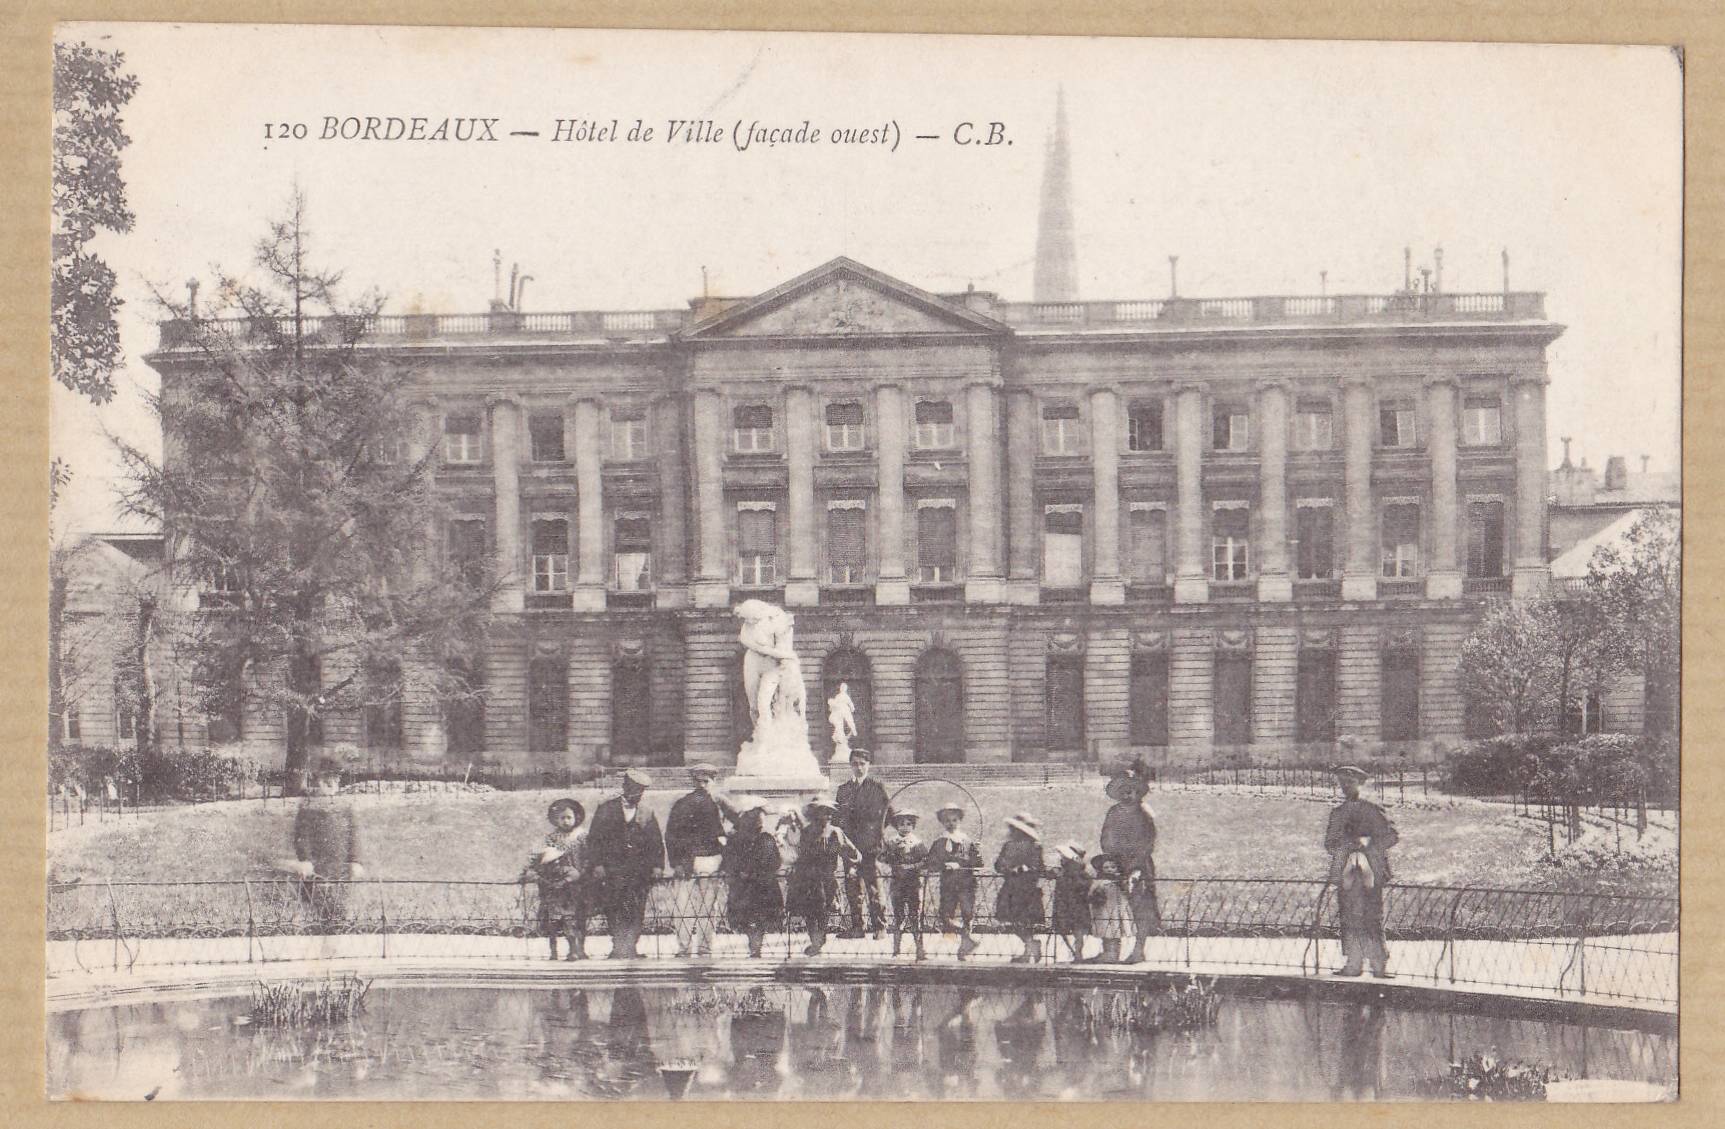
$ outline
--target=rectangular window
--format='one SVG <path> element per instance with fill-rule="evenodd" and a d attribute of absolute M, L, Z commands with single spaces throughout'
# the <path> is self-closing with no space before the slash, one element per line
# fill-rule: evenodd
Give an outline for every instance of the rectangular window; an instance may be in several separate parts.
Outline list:
<path fill-rule="evenodd" d="M 1067 455 L 1083 453 L 1083 438 L 1078 407 L 1073 403 L 1057 402 L 1044 405 L 1042 409 L 1042 447 L 1044 453 L 1052 455 Z"/>
<path fill-rule="evenodd" d="M 1161 585 L 1166 582 L 1166 511 L 1162 509 L 1134 508 L 1129 513 L 1130 543 L 1128 567 L 1128 579 L 1136 584 Z"/>
<path fill-rule="evenodd" d="M 1131 405 L 1128 411 L 1127 445 L 1129 450 L 1135 452 L 1152 452 L 1163 450 L 1163 420 L 1161 403 L 1139 402 Z"/>
<path fill-rule="evenodd" d="M 444 429 L 444 459 L 448 464 L 467 465 L 477 464 L 483 461 L 483 436 L 481 418 L 476 412 L 446 415 Z"/>
<path fill-rule="evenodd" d="M 775 448 L 772 407 L 764 405 L 737 406 L 733 413 L 733 446 L 735 451 L 741 453 L 772 452 Z"/>
<path fill-rule="evenodd" d="M 1043 555 L 1043 586 L 1050 588 L 1078 588 L 1084 583 L 1084 570 L 1083 515 L 1081 507 L 1075 505 L 1049 506 L 1045 511 L 1045 525 Z"/>
<path fill-rule="evenodd" d="M 1218 405 L 1213 409 L 1212 424 L 1212 448 L 1219 451 L 1247 451 L 1250 447 L 1250 417 L 1245 408 L 1235 405 Z"/>
<path fill-rule="evenodd" d="M 611 456 L 614 461 L 633 461 L 650 457 L 647 439 L 647 423 L 645 410 L 640 408 L 621 408 L 610 411 Z M 767 427 L 770 433 L 771 423 L 769 410 L 767 422 Z"/>
<path fill-rule="evenodd" d="M 1297 579 L 1304 580 L 1331 579 L 1334 571 L 1334 509 L 1329 506 L 1298 506 L 1296 510 L 1295 549 Z"/>
<path fill-rule="evenodd" d="M 569 689 L 567 660 L 559 657 L 537 657 L 530 661 L 528 691 L 529 751 L 547 753 L 566 752 L 568 740 Z"/>
<path fill-rule="evenodd" d="M 955 443 L 954 418 L 952 404 L 945 401 L 918 401 L 915 406 L 915 423 L 912 441 L 917 449 L 944 449 L 953 447 Z"/>
<path fill-rule="evenodd" d="M 63 739 L 67 741 L 78 741 L 81 737 L 81 721 L 78 708 L 74 703 L 65 706 L 62 714 L 63 728 Z"/>
<path fill-rule="evenodd" d="M 925 584 L 944 584 L 957 582 L 957 541 L 956 508 L 951 505 L 923 505 L 917 509 L 917 558 L 919 582 Z"/>
<path fill-rule="evenodd" d="M 1504 536 L 1504 507 L 1501 501 L 1472 501 L 1468 505 L 1468 542 L 1467 575 L 1474 578 L 1494 578 L 1503 576 Z"/>
<path fill-rule="evenodd" d="M 451 693 L 443 702 L 447 754 L 452 758 L 467 758 L 483 752 L 485 744 L 485 708 L 483 680 L 476 668 L 465 660 L 456 660 L 450 664 Z"/>
<path fill-rule="evenodd" d="M 1382 698 L 1381 735 L 1385 741 L 1411 741 L 1419 738 L 1419 686 L 1420 666 L 1417 651 L 1395 650 L 1384 653 L 1382 668 Z"/>
<path fill-rule="evenodd" d="M 1463 444 L 1469 446 L 1496 446 L 1502 443 L 1500 403 L 1497 399 L 1469 397 L 1464 400 L 1462 438 Z"/>
<path fill-rule="evenodd" d="M 829 404 L 826 409 L 826 441 L 828 451 L 854 451 L 863 449 L 865 445 L 864 422 L 864 411 L 861 403 L 848 402 Z"/>
<path fill-rule="evenodd" d="M 1413 504 L 1393 504 L 1384 507 L 1381 524 L 1381 575 L 1385 578 L 1413 578 L 1419 575 L 1421 508 Z"/>
<path fill-rule="evenodd" d="M 1161 654 L 1140 654 L 1132 657 L 1129 708 L 1129 740 L 1133 746 L 1167 746 L 1169 742 L 1169 664 L 1166 656 Z"/>
<path fill-rule="evenodd" d="M 542 518 L 533 520 L 531 528 L 533 567 L 533 591 L 543 593 L 562 592 L 568 588 L 569 545 L 569 524 L 565 519 Z"/>
<path fill-rule="evenodd" d="M 1249 533 L 1250 515 L 1248 509 L 1242 508 L 1215 509 L 1213 516 L 1213 566 L 1212 579 L 1219 581 L 1235 581 L 1247 579 L 1249 574 Z"/>
<path fill-rule="evenodd" d="M 117 714 L 117 735 L 122 740 L 132 740 L 136 738 L 137 713 L 133 705 L 125 697 L 121 687 L 116 686 Z"/>
<path fill-rule="evenodd" d="M 384 661 L 368 664 L 366 678 L 367 701 L 364 710 L 365 741 L 368 747 L 376 749 L 397 749 L 403 746 L 403 732 L 400 665 Z"/>
<path fill-rule="evenodd" d="M 1050 750 L 1082 750 L 1084 746 L 1084 675 L 1082 658 L 1075 656 L 1061 656 L 1048 659 L 1046 669 L 1046 702 L 1047 746 Z"/>
<path fill-rule="evenodd" d="M 565 460 L 564 417 L 561 412 L 532 413 L 529 420 L 532 459 L 536 462 L 561 462 Z"/>
<path fill-rule="evenodd" d="M 650 520 L 645 514 L 619 514 L 614 518 L 613 533 L 613 552 L 615 587 L 621 591 L 643 591 L 652 587 L 652 541 Z"/>
<path fill-rule="evenodd" d="M 829 508 L 827 515 L 827 547 L 828 583 L 836 585 L 858 584 L 864 582 L 866 569 L 866 511 L 861 505 Z"/>
<path fill-rule="evenodd" d="M 652 757 L 653 747 L 654 717 L 651 664 L 645 657 L 632 656 L 621 658 L 612 665 L 612 716 L 611 720 L 612 764 L 638 764 L 648 762 Z"/>
<path fill-rule="evenodd" d="M 1295 449 L 1305 451 L 1319 451 L 1332 449 L 1333 443 L 1333 416 L 1331 406 L 1327 403 L 1314 402 L 1299 405 L 1295 418 Z"/>
<path fill-rule="evenodd" d="M 485 573 L 487 547 L 485 522 L 478 518 L 458 518 L 450 521 L 447 528 L 447 547 L 449 563 L 457 575 L 468 585 L 480 584 Z"/>
<path fill-rule="evenodd" d="M 746 587 L 773 586 L 776 582 L 776 512 L 770 508 L 739 509 L 737 516 L 738 558 L 738 585 Z"/>
<path fill-rule="evenodd" d="M 1303 743 L 1332 742 L 1335 738 L 1336 702 L 1335 656 L 1330 650 L 1301 650 L 1298 660 L 1296 690 L 1296 740 Z"/>
<path fill-rule="evenodd" d="M 1417 414 L 1412 404 L 1405 401 L 1391 400 L 1380 403 L 1380 446 L 1392 449 L 1407 449 L 1417 446 Z"/>
<path fill-rule="evenodd" d="M 1252 722 L 1251 695 L 1252 665 L 1249 655 L 1218 652 L 1214 665 L 1215 684 L 1213 694 L 1213 738 L 1216 745 L 1243 745 L 1251 743 Z"/>

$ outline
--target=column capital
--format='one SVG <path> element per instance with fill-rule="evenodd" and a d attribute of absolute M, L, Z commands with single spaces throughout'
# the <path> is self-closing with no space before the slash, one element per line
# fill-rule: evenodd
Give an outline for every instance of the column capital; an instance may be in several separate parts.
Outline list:
<path fill-rule="evenodd" d="M 520 398 L 512 393 L 505 393 L 495 392 L 487 395 L 485 399 L 485 406 L 492 411 L 499 407 L 511 407 L 519 410 L 522 406 Z"/>
<path fill-rule="evenodd" d="M 585 391 L 570 395 L 568 402 L 577 406 L 590 403 L 596 407 L 601 406 L 604 398 L 597 392 Z"/>
<path fill-rule="evenodd" d="M 1209 385 L 1205 382 L 1197 380 L 1186 379 L 1173 382 L 1173 390 L 1177 396 L 1189 393 L 1204 394 L 1209 390 Z"/>
<path fill-rule="evenodd" d="M 1550 384 L 1550 376 L 1544 372 L 1519 371 L 1511 374 L 1508 381 L 1512 386 L 1525 384 L 1542 386 Z"/>
<path fill-rule="evenodd" d="M 993 390 L 1002 388 L 1002 382 L 998 377 L 978 376 L 972 376 L 963 380 L 962 387 L 966 392 L 978 387 Z"/>
<path fill-rule="evenodd" d="M 1123 394 L 1121 387 L 1118 383 L 1111 382 L 1091 383 L 1086 390 L 1087 395 L 1094 397 L 1101 395 L 1112 395 L 1119 399 Z"/>
<path fill-rule="evenodd" d="M 1254 382 L 1254 390 L 1261 394 L 1266 392 L 1279 391 L 1285 394 L 1291 393 L 1293 385 L 1289 379 L 1282 377 L 1260 379 Z"/>
<path fill-rule="evenodd" d="M 1035 401 L 1035 390 L 1031 387 L 1019 384 L 1003 385 L 1005 391 L 1010 395 L 1024 400 Z"/>
<path fill-rule="evenodd" d="M 1344 389 L 1358 388 L 1371 389 L 1377 383 L 1372 375 L 1359 372 L 1351 372 L 1341 376 L 1341 383 Z"/>
<path fill-rule="evenodd" d="M 1459 387 L 1459 379 L 1454 373 L 1431 374 L 1423 378 L 1422 384 L 1427 390 L 1442 387 L 1448 387 L 1452 389 Z"/>
<path fill-rule="evenodd" d="M 795 393 L 814 394 L 814 388 L 812 384 L 805 382 L 789 383 L 784 386 L 784 390 L 787 395 Z"/>
<path fill-rule="evenodd" d="M 885 380 L 874 385 L 874 390 L 877 392 L 891 391 L 904 392 L 904 382 L 897 380 Z"/>

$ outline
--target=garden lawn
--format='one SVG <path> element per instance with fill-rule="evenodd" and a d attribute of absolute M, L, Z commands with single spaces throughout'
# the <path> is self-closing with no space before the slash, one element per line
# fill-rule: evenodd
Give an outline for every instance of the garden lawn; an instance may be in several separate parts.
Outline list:
<path fill-rule="evenodd" d="M 291 855 L 292 803 L 247 800 L 181 807 L 54 832 L 48 839 L 51 880 L 218 880 L 270 874 L 274 861 Z M 513 880 L 547 831 L 545 808 L 558 795 L 573 794 L 592 812 L 601 793 L 579 790 L 354 796 L 369 877 L 402 879 Z M 1311 799 L 1183 790 L 1150 794 L 1158 825 L 1157 868 L 1164 877 L 1322 878 L 1328 862 L 1321 842 L 1330 803 Z M 1545 825 L 1515 814 L 1508 806 L 1463 798 L 1434 798 L 1387 808 L 1402 837 L 1392 856 L 1396 880 L 1403 883 L 1553 888 L 1592 888 L 1540 862 L 1545 853 Z M 1046 849 L 1070 839 L 1092 850 L 1108 802 L 1098 784 L 976 787 L 967 826 L 979 833 L 988 863 L 1004 837 L 1004 817 L 1024 810 L 1042 820 Z M 924 837 L 935 834 L 931 810 L 958 792 L 946 784 L 913 784 L 899 801 L 922 811 Z M 1655 894 L 1672 892 L 1668 879 L 1630 880 L 1613 888 Z M 650 791 L 646 802 L 662 821 L 679 791 Z"/>

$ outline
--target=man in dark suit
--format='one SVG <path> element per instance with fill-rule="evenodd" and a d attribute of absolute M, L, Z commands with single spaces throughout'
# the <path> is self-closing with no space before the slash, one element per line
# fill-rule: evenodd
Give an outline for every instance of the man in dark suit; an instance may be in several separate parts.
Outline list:
<path fill-rule="evenodd" d="M 869 914 L 869 924 L 877 940 L 884 938 L 884 913 L 878 875 L 878 859 L 889 802 L 885 789 L 878 781 L 869 778 L 873 755 L 869 749 L 853 748 L 850 753 L 853 778 L 840 786 L 835 797 L 839 825 L 860 853 L 860 859 L 853 863 L 847 859 L 844 864 L 846 892 L 851 914 L 851 928 L 840 936 L 859 937 L 863 935 L 863 901 L 865 888 Z"/>
<path fill-rule="evenodd" d="M 612 938 L 611 959 L 637 959 L 645 909 L 655 874 L 665 863 L 665 843 L 657 818 L 641 803 L 652 778 L 643 771 L 631 768 L 623 773 L 622 794 L 602 802 L 594 814 L 588 837 L 591 878 L 598 890 Z"/>
<path fill-rule="evenodd" d="M 711 789 L 719 770 L 709 763 L 699 762 L 687 766 L 694 788 L 672 805 L 665 827 L 666 854 L 673 874 L 673 923 L 678 941 L 679 957 L 710 955 L 719 911 L 718 900 L 725 880 L 717 873 L 724 848 L 728 811 Z"/>

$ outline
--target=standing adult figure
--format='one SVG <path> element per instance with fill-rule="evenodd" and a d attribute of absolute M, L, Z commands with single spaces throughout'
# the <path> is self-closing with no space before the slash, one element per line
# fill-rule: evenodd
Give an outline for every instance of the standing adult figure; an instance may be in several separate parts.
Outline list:
<path fill-rule="evenodd" d="M 723 881 L 718 875 L 726 837 L 727 814 L 723 801 L 713 794 L 713 784 L 719 769 L 703 761 L 687 766 L 693 788 L 673 804 L 665 824 L 665 844 L 667 859 L 672 872 L 672 916 L 680 957 L 711 955 Z"/>
<path fill-rule="evenodd" d="M 657 817 L 641 802 L 652 777 L 632 767 L 623 773 L 621 795 L 606 800 L 595 810 L 588 837 L 592 879 L 598 889 L 612 940 L 610 959 L 640 958 L 639 943 L 647 901 L 655 874 L 665 863 L 665 844 Z"/>
<path fill-rule="evenodd" d="M 846 894 L 851 916 L 851 928 L 840 936 L 859 937 L 864 933 L 863 902 L 866 894 L 870 928 L 877 940 L 884 938 L 885 918 L 879 879 L 879 856 L 889 804 L 887 793 L 879 781 L 869 777 L 874 754 L 866 748 L 856 747 L 851 750 L 852 779 L 839 786 L 835 797 L 839 825 L 856 849 L 858 857 L 853 863 L 847 855 L 844 867 Z"/>
<path fill-rule="evenodd" d="M 1381 807 L 1360 797 L 1361 786 L 1369 774 L 1354 765 L 1343 765 L 1333 769 L 1345 799 L 1330 811 L 1323 844 L 1331 856 L 1329 880 L 1337 890 L 1344 967 L 1335 973 L 1339 976 L 1360 976 L 1364 964 L 1370 964 L 1373 977 L 1390 978 L 1384 923 L 1384 893 L 1391 879 L 1388 851 L 1399 842 L 1399 834 Z"/>
<path fill-rule="evenodd" d="M 1149 768 L 1142 759 L 1133 759 L 1114 772 L 1105 792 L 1115 802 L 1106 813 L 1099 836 L 1100 851 L 1117 859 L 1124 878 L 1126 895 L 1135 925 L 1133 949 L 1123 958 L 1123 963 L 1142 963 L 1147 937 L 1160 932 L 1160 918 L 1155 885 L 1156 873 L 1153 855 L 1157 833 L 1154 815 L 1146 801 L 1149 788 Z"/>

